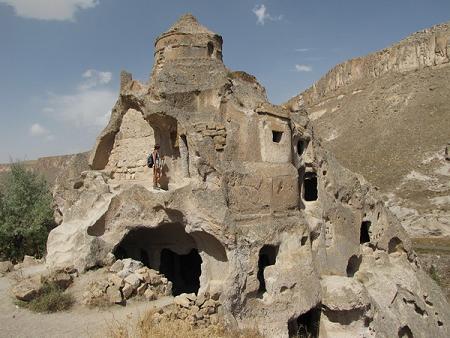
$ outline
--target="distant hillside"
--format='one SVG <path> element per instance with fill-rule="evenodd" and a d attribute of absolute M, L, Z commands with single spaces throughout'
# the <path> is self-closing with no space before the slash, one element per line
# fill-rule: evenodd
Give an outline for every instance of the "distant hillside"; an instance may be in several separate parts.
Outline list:
<path fill-rule="evenodd" d="M 53 186 L 59 174 L 64 170 L 66 171 L 69 167 L 74 166 L 76 161 L 78 168 L 86 168 L 83 170 L 88 170 L 88 164 L 89 152 L 85 152 L 85 153 L 47 157 L 43 157 L 36 160 L 31 160 L 22 162 L 26 168 L 35 172 L 42 174 L 50 185 Z M 10 169 L 10 164 L 0 164 L 0 180 Z"/>
<path fill-rule="evenodd" d="M 450 31 L 449 22 L 419 32 L 384 50 L 337 65 L 313 86 L 286 103 L 295 109 L 306 109 L 312 121 L 315 133 L 323 139 L 323 144 L 334 153 L 341 163 L 352 170 L 362 174 L 372 183 L 379 187 L 393 210 L 402 221 L 403 225 L 413 236 L 450 235 L 450 162 L 445 159 L 445 150 L 450 139 Z"/>

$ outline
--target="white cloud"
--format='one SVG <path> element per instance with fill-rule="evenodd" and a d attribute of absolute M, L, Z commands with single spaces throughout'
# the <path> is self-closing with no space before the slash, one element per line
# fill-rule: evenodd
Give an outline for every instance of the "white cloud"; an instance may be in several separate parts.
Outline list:
<path fill-rule="evenodd" d="M 75 15 L 78 11 L 95 7 L 99 4 L 99 0 L 0 0 L 0 2 L 8 5 L 14 8 L 15 13 L 18 17 L 37 19 L 42 20 L 75 21 Z"/>
<path fill-rule="evenodd" d="M 45 140 L 50 141 L 54 140 L 55 138 L 47 129 L 40 124 L 38 123 L 33 123 L 29 129 L 29 131 L 30 135 L 34 137 L 43 137 Z"/>
<path fill-rule="evenodd" d="M 312 71 L 312 67 L 307 65 L 300 64 L 296 64 L 295 66 L 295 70 L 299 72 L 310 72 Z"/>
<path fill-rule="evenodd" d="M 49 94 L 46 107 L 41 111 L 51 114 L 55 117 L 71 124 L 72 126 L 84 128 L 89 127 L 97 129 L 104 127 L 108 121 L 110 116 L 111 110 L 117 98 L 117 93 L 109 88 L 103 88 L 107 84 L 112 80 L 112 73 L 108 72 L 102 72 L 91 69 L 82 74 L 84 81 L 78 85 L 75 92 L 61 95 L 53 93 Z"/>
<path fill-rule="evenodd" d="M 257 23 L 263 25 L 265 24 L 266 20 L 273 21 L 278 21 L 282 20 L 283 16 L 281 15 L 275 17 L 271 16 L 267 10 L 266 6 L 263 4 L 259 5 L 256 5 L 252 10 L 255 15 L 256 15 L 257 19 Z"/>
<path fill-rule="evenodd" d="M 108 84 L 112 79 L 112 73 L 110 72 L 103 72 L 92 69 L 89 69 L 82 74 L 82 76 L 85 80 L 84 82 L 80 84 L 79 89 L 82 90 L 87 90 L 96 87 L 96 86 Z"/>
<path fill-rule="evenodd" d="M 298 48 L 296 49 L 295 50 L 295 51 L 300 52 L 308 52 L 312 49 L 308 48 Z"/>
<path fill-rule="evenodd" d="M 41 136 L 47 134 L 48 134 L 48 130 L 42 126 L 38 123 L 33 123 L 29 130 L 29 131 L 32 136 Z"/>

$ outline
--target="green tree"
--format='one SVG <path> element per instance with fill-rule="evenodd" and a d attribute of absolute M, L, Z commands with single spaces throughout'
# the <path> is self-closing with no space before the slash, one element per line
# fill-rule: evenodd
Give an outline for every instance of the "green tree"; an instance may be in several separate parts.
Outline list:
<path fill-rule="evenodd" d="M 20 163 L 16 163 L 11 165 L 11 170 L 6 176 L 0 192 L 0 258 L 16 261 L 23 259 L 23 255 L 29 255 L 41 257 L 45 254 L 46 242 L 49 232 L 54 226 L 52 204 L 52 197 L 46 182 L 42 177 L 28 170 Z"/>

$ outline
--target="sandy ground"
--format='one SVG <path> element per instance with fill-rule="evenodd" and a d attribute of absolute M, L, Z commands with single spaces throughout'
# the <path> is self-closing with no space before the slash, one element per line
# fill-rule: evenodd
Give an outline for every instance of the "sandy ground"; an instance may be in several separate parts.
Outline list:
<path fill-rule="evenodd" d="M 31 337 L 35 338 L 42 337 L 108 337 L 108 329 L 124 323 L 131 325 L 142 315 L 147 311 L 153 308 L 159 308 L 172 302 L 172 297 L 165 297 L 152 302 L 144 302 L 142 301 L 130 302 L 125 306 L 116 305 L 104 310 L 94 309 L 90 309 L 81 305 L 75 305 L 70 311 L 52 314 L 37 314 L 18 307 L 14 303 L 14 299 L 10 292 L 12 280 L 9 275 L 5 277 L 0 277 L 0 337 Z"/>

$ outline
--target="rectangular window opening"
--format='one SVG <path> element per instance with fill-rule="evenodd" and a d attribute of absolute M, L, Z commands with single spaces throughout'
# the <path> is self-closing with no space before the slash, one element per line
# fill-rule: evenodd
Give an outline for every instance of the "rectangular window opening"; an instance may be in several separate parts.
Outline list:
<path fill-rule="evenodd" d="M 277 131 L 273 130 L 272 133 L 272 138 L 273 142 L 277 143 L 281 143 L 280 142 L 282 138 L 283 132 L 279 131 Z"/>

